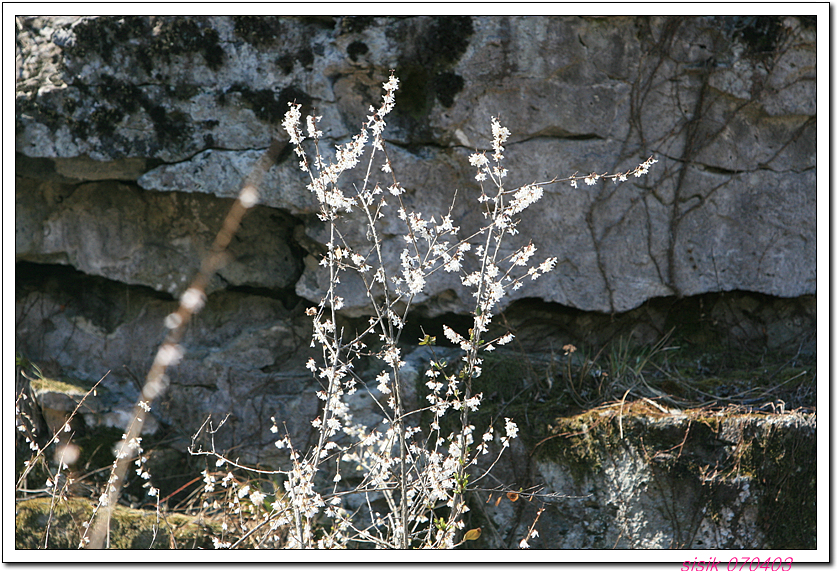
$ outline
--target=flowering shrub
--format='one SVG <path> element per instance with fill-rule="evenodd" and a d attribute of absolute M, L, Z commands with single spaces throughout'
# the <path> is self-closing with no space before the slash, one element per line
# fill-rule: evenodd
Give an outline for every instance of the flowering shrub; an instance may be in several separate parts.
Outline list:
<path fill-rule="evenodd" d="M 317 393 L 323 407 L 312 423 L 317 439 L 308 450 L 299 450 L 287 435 L 277 437 L 276 447 L 288 451 L 291 469 L 267 471 L 243 466 L 215 451 L 193 448 L 192 453 L 216 457 L 216 468 L 238 469 L 278 479 L 278 491 L 272 498 L 228 472 L 203 472 L 206 495 L 223 487 L 230 515 L 236 516 L 244 537 L 236 542 L 216 537 L 215 547 L 238 547 L 244 538 L 257 538 L 257 545 L 300 547 L 328 548 L 367 545 L 382 548 L 450 548 L 480 536 L 479 529 L 463 532 L 468 493 L 484 480 L 519 430 L 511 417 L 479 434 L 470 419 L 484 401 L 480 386 L 482 354 L 512 341 L 512 334 L 488 337 L 493 314 L 505 294 L 555 269 L 556 257 L 533 261 L 537 249 L 531 242 L 509 253 L 501 247 L 505 239 L 518 233 L 518 215 L 542 198 L 545 185 L 561 182 L 595 184 L 600 178 L 618 181 L 645 174 L 655 161 L 652 157 L 630 172 L 605 175 L 572 176 L 513 188 L 505 187 L 504 146 L 511 133 L 493 117 L 491 150 L 469 156 L 481 189 L 477 198 L 486 223 L 462 238 L 451 213 L 428 217 L 409 209 L 402 200 L 405 190 L 396 178 L 383 135 L 387 116 L 394 108 L 398 80 L 391 74 L 380 107 L 371 107 L 359 134 L 337 148 L 333 160 L 327 161 L 321 151 L 320 117 L 307 116 L 304 128 L 299 105 L 291 103 L 282 124 L 319 205 L 318 218 L 328 226 L 328 243 L 320 264 L 328 270 L 329 284 L 320 302 L 305 311 L 312 320 L 312 347 L 319 348 L 320 358 L 308 360 L 307 367 L 322 386 Z M 415 296 L 439 272 L 455 273 L 474 296 L 472 325 L 466 332 L 443 326 L 443 336 L 461 351 L 462 361 L 453 369 L 434 356 L 426 368 L 427 405 L 413 411 L 407 402 L 400 337 Z M 126 433 L 121 449 L 123 458 L 140 449 L 137 429 L 151 402 L 166 386 L 165 369 L 184 354 L 178 343 L 186 322 L 203 306 L 204 288 L 245 211 L 257 202 L 259 181 L 279 151 L 274 144 L 245 184 L 199 276 L 182 297 L 179 310 L 165 319 L 170 334 L 159 350 L 135 414 L 138 419 Z M 362 331 L 350 339 L 337 324 L 337 313 L 342 308 L 341 275 L 352 271 L 362 279 L 372 314 Z M 369 392 L 383 416 L 383 429 L 370 428 L 354 420 L 346 399 L 361 389 Z M 381 221 L 393 215 L 401 221 L 405 246 L 395 267 L 387 263 L 382 246 Z M 359 214 L 366 227 L 367 245 L 352 247 L 345 238 L 348 213 Z M 100 498 L 100 508 L 114 504 L 127 464 L 116 458 L 107 493 Z M 373 359 L 379 370 L 372 390 L 353 370 L 360 359 Z M 364 176 L 349 195 L 340 184 L 342 174 L 362 166 Z M 536 536 L 535 521 L 519 545 Z M 433 347 L 436 339 L 426 334 L 419 344 Z M 419 412 L 430 420 L 421 427 Z M 271 431 L 280 433 L 276 419 Z M 243 506 L 252 519 L 244 520 Z"/>
<path fill-rule="evenodd" d="M 392 75 L 384 85 L 383 104 L 369 109 L 368 122 L 352 140 L 336 149 L 335 160 L 327 164 L 320 151 L 319 116 L 306 117 L 304 134 L 299 105 L 291 104 L 282 123 L 320 207 L 318 217 L 328 225 L 329 237 L 321 264 L 329 270 L 330 284 L 319 304 L 306 310 L 313 323 L 312 345 L 321 347 L 321 360 L 310 359 L 307 366 L 322 383 L 317 396 L 323 401 L 321 414 L 312 423 L 319 435 L 316 444 L 304 454 L 296 450 L 286 435 L 275 444 L 289 451 L 294 468 L 283 473 L 285 497 L 272 505 L 272 526 L 289 525 L 291 547 L 335 547 L 364 542 L 382 548 L 451 548 L 461 542 L 467 491 L 488 474 L 488 470 L 470 481 L 478 461 L 491 452 L 490 443 L 498 442 L 499 455 L 519 433 L 514 420 L 505 417 L 500 432 L 492 426 L 478 436 L 468 417 L 480 408 L 481 353 L 512 341 L 512 334 L 486 339 L 495 308 L 506 293 L 554 269 L 556 257 L 532 264 L 536 249 L 532 242 L 503 257 L 500 246 L 506 237 L 517 233 L 518 215 L 543 197 L 543 185 L 532 184 L 512 189 L 505 188 L 504 145 L 511 133 L 492 117 L 492 152 L 476 152 L 469 157 L 482 191 L 478 197 L 487 223 L 463 239 L 450 214 L 427 218 L 407 208 L 402 200 L 404 190 L 393 171 L 382 135 L 388 115 L 394 107 L 398 80 Z M 430 424 L 423 428 L 408 421 L 417 411 L 407 410 L 399 338 L 414 297 L 423 291 L 428 278 L 439 271 L 460 273 L 462 284 L 474 292 L 473 325 L 466 334 L 444 326 L 444 336 L 463 351 L 461 368 L 450 374 L 441 362 L 431 360 L 426 371 Z M 381 398 L 370 392 L 387 419 L 383 433 L 355 423 L 345 398 L 361 388 L 361 381 L 353 372 L 353 362 L 369 354 L 379 361 L 381 370 L 374 380 Z M 365 330 L 349 340 L 337 326 L 337 314 L 345 302 L 340 293 L 340 274 L 355 271 L 363 281 L 372 312 Z M 402 221 L 405 245 L 397 268 L 387 266 L 378 222 L 392 212 Z M 363 214 L 369 244 L 363 251 L 349 246 L 341 230 L 342 216 L 357 209 Z M 339 184 L 341 175 L 364 163 L 363 181 L 349 196 Z M 341 488 L 343 466 L 349 464 L 362 474 L 360 483 Z M 644 174 L 655 159 L 649 159 L 634 171 L 610 176 L 615 182 Z M 444 434 L 440 421 L 447 414 L 457 415 L 456 430 Z M 316 484 L 323 471 L 334 474 L 328 492 Z M 388 513 L 381 513 L 372 506 L 377 498 L 384 498 Z M 465 256 L 473 256 L 475 271 L 466 272 Z M 390 176 L 386 184 L 373 180 L 376 171 Z M 584 181 L 592 184 L 603 175 L 591 173 Z M 433 346 L 434 338 L 426 335 L 421 344 Z M 376 349 L 369 349 L 370 339 L 377 340 Z M 576 175 L 565 179 L 576 187 Z M 360 495 L 364 501 L 348 499 Z"/>
<path fill-rule="evenodd" d="M 382 136 L 387 114 L 393 109 L 399 81 L 392 75 L 384 86 L 383 103 L 378 109 L 371 107 L 367 125 L 348 144 L 338 147 L 335 162 L 327 165 L 320 159 L 318 117 L 307 117 L 307 135 L 314 141 L 315 157 L 311 161 L 302 145 L 305 137 L 300 126 L 300 105 L 291 105 L 283 123 L 319 203 L 319 218 L 329 224 L 330 238 L 321 264 L 328 267 L 331 285 L 320 303 L 306 311 L 313 319 L 313 342 L 322 348 L 322 361 L 309 360 L 308 366 L 326 385 L 317 395 L 324 401 L 322 415 L 312 423 L 319 432 L 318 444 L 304 456 L 292 451 L 294 467 L 285 483 L 289 503 L 276 508 L 284 514 L 278 519 L 293 525 L 292 541 L 295 546 L 341 546 L 350 541 L 371 543 L 378 547 L 454 547 L 461 528 L 469 479 L 467 470 L 489 451 L 488 443 L 498 438 L 504 449 L 517 434 L 517 425 L 509 418 L 504 419 L 504 434 L 495 436 L 492 426 L 476 442 L 468 415 L 479 408 L 483 396 L 474 386 L 481 373 L 480 352 L 511 341 L 511 335 L 485 340 L 492 312 L 508 288 L 518 289 L 525 278 L 535 279 L 555 266 L 555 257 L 525 271 L 536 250 L 532 243 L 501 259 L 499 252 L 504 237 L 516 233 L 517 221 L 513 217 L 538 200 L 544 191 L 535 184 L 508 191 L 504 186 L 503 150 L 510 132 L 492 119 L 492 154 L 476 153 L 469 158 L 483 189 L 479 198 L 489 223 L 463 240 L 449 213 L 436 220 L 408 210 L 400 198 L 404 191 L 393 172 Z M 462 284 L 472 289 L 475 299 L 473 326 L 465 336 L 446 326 L 443 334 L 464 352 L 462 368 L 451 375 L 435 360 L 426 371 L 431 422 L 426 432 L 408 423 L 405 402 L 399 337 L 414 296 L 422 292 L 429 277 L 436 272 L 463 272 L 463 258 L 470 253 L 476 257 L 479 269 L 462 275 Z M 367 335 L 377 335 L 381 345 L 373 354 L 383 365 L 376 379 L 388 428 L 383 434 L 355 424 L 343 399 L 358 389 L 351 363 L 367 350 Z M 313 480 L 324 462 L 352 462 L 363 474 L 363 481 L 350 492 L 364 496 L 383 495 L 391 512 L 384 515 L 372 510 L 363 519 L 343 508 L 344 494 L 333 493 L 327 502 L 314 488 Z M 373 312 L 367 329 L 351 340 L 336 329 L 336 312 L 344 305 L 338 289 L 340 272 L 355 271 L 362 277 Z M 377 221 L 385 216 L 391 207 L 404 225 L 404 247 L 399 268 L 388 268 L 382 253 Z M 370 245 L 366 251 L 355 251 L 340 237 L 339 217 L 355 207 L 364 213 Z M 338 185 L 340 174 L 357 166 L 368 147 L 367 168 L 361 187 L 348 197 Z M 315 541 L 312 531 L 312 518 L 321 511 L 334 522 L 330 531 Z M 441 434 L 440 419 L 452 410 L 459 415 L 458 429 L 449 434 Z M 390 175 L 392 182 L 383 186 L 371 180 L 376 168 Z M 348 443 L 338 437 L 341 432 L 353 439 Z M 277 445 L 291 447 L 286 437 Z M 341 470 L 337 465 L 335 480 L 339 483 Z M 422 343 L 433 344 L 428 335 Z"/>

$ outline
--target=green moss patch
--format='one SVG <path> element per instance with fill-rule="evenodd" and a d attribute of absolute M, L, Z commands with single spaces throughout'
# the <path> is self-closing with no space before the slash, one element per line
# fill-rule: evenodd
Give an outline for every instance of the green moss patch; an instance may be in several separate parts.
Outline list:
<path fill-rule="evenodd" d="M 221 525 L 178 514 L 157 515 L 155 511 L 137 510 L 119 506 L 113 510 L 111 517 L 110 547 L 116 549 L 213 549 L 211 537 L 222 537 Z M 37 498 L 17 502 L 15 509 L 15 549 L 77 549 L 82 538 L 84 530 L 83 523 L 89 522 L 95 505 L 88 500 L 76 498 L 52 503 L 51 498 Z"/>

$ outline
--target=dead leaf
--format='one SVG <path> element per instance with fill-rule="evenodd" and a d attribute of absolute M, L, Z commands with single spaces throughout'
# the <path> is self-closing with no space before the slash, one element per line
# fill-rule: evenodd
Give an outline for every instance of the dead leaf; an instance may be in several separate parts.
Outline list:
<path fill-rule="evenodd" d="M 477 528 L 469 530 L 465 533 L 464 540 L 469 541 L 477 540 L 480 536 L 482 532 L 482 528 Z"/>

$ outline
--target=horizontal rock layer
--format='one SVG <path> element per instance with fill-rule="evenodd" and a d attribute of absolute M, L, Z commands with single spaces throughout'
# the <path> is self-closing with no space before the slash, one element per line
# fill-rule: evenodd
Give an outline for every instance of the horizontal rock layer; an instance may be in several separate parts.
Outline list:
<path fill-rule="evenodd" d="M 490 117 L 496 116 L 513 132 L 506 151 L 510 186 L 577 173 L 627 171 L 652 154 L 659 160 L 647 177 L 574 189 L 566 183 L 548 186 L 539 207 L 524 214 L 522 241 L 532 238 L 542 254 L 559 256 L 558 270 L 512 295 L 534 297 L 585 310 L 624 312 L 653 297 L 742 289 L 790 298 L 816 292 L 815 29 L 809 20 L 794 18 L 580 18 L 450 17 L 374 18 L 105 17 L 20 19 L 16 126 L 17 176 L 67 185 L 58 194 L 74 193 L 73 206 L 86 212 L 84 237 L 61 226 L 79 217 L 69 204 L 47 219 L 45 201 L 25 181 L 17 185 L 18 259 L 66 262 L 86 272 L 177 293 L 190 272 L 172 273 L 175 252 L 191 259 L 217 218 L 169 210 L 180 228 L 158 231 L 166 216 L 152 197 L 144 210 L 131 203 L 137 185 L 154 194 L 180 192 L 230 198 L 274 133 L 289 101 L 298 101 L 322 116 L 323 152 L 348 139 L 377 103 L 390 68 L 402 81 L 386 134 L 395 171 L 408 193 L 409 205 L 427 216 L 446 213 L 457 190 L 456 219 L 467 229 L 479 224 L 470 152 L 490 145 Z M 243 236 L 243 250 L 262 259 L 266 267 L 235 271 L 228 281 L 266 288 L 284 287 L 293 279 L 299 294 L 315 302 L 326 285 L 315 265 L 289 259 L 288 230 Z M 262 204 L 280 213 L 276 224 L 304 225 L 306 241 L 326 241 L 313 213 L 316 206 L 295 160 L 287 156 L 269 174 L 262 188 Z M 471 300 L 454 279 L 431 281 L 419 302 L 431 314 L 469 311 Z M 397 264 L 403 230 L 392 224 L 384 233 L 388 261 Z M 365 312 L 363 291 L 348 291 L 347 311 Z M 118 226 L 115 220 L 126 207 L 135 212 L 136 228 Z M 115 241 L 109 248 L 88 244 L 105 239 Z M 170 257 L 147 253 L 169 249 Z"/>

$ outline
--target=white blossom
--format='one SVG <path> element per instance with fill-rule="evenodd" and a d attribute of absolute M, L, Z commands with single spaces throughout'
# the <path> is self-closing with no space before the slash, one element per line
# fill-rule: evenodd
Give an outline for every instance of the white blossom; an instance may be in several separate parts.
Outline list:
<path fill-rule="evenodd" d="M 461 335 L 457 333 L 447 325 L 443 325 L 443 332 L 446 338 L 453 343 L 458 345 L 464 342 L 465 340 Z"/>
<path fill-rule="evenodd" d="M 321 115 L 316 117 L 309 115 L 306 121 L 307 126 L 308 136 L 312 138 L 319 138 L 323 136 L 323 133 L 316 128 L 316 123 L 322 119 Z"/>
<path fill-rule="evenodd" d="M 511 439 L 517 438 L 518 432 L 518 428 L 515 422 L 510 419 L 511 418 L 505 417 L 505 429 L 507 437 Z"/>
<path fill-rule="evenodd" d="M 390 374 L 386 371 L 382 371 L 376 378 L 377 386 L 378 390 L 383 394 L 390 394 L 391 390 L 388 385 L 390 381 Z"/>
<path fill-rule="evenodd" d="M 487 158 L 484 153 L 473 153 L 469 158 L 470 164 L 479 168 L 488 165 L 489 162 Z"/>
<path fill-rule="evenodd" d="M 543 195 L 543 188 L 536 185 L 525 185 L 515 192 L 513 200 L 509 207 L 511 214 L 516 214 L 524 210 L 534 203 L 541 199 Z"/>
<path fill-rule="evenodd" d="M 289 108 L 284 117 L 282 124 L 283 127 L 289 135 L 291 144 L 298 146 L 304 138 L 299 126 L 301 114 L 300 112 L 301 104 L 296 104 L 289 102 Z"/>

